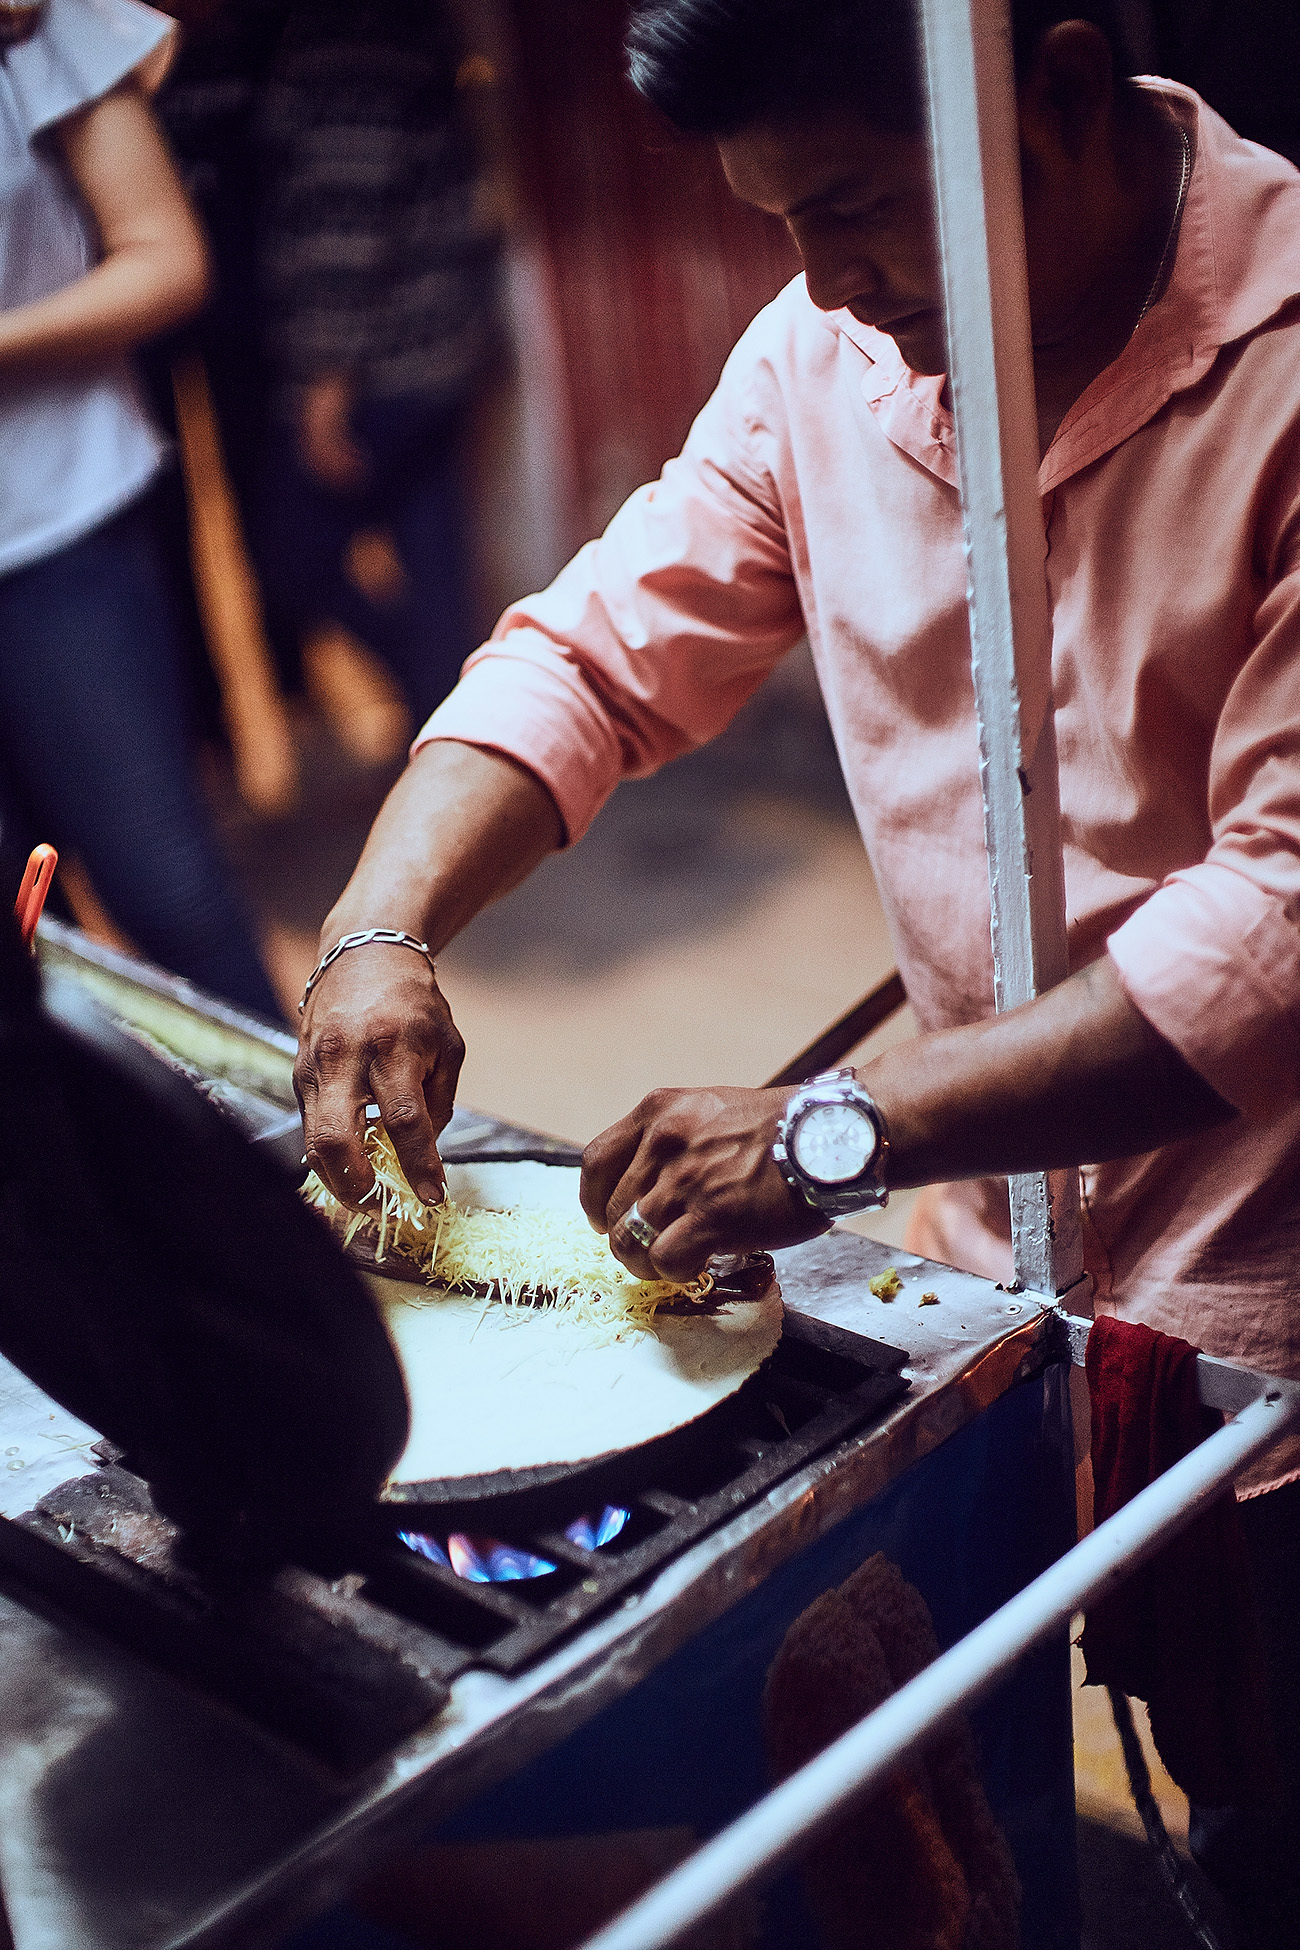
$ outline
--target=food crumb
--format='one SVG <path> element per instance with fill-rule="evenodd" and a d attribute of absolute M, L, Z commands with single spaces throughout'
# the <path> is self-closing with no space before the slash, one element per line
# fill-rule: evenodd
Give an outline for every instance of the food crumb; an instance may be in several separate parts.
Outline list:
<path fill-rule="evenodd" d="M 927 1306 L 939 1304 L 939 1296 L 934 1291 L 927 1291 L 921 1295 L 918 1302 L 918 1306 Z"/>
<path fill-rule="evenodd" d="M 896 1268 L 891 1266 L 881 1273 L 869 1279 L 868 1283 L 869 1291 L 876 1297 L 884 1302 L 892 1301 L 901 1290 L 903 1284 Z"/>

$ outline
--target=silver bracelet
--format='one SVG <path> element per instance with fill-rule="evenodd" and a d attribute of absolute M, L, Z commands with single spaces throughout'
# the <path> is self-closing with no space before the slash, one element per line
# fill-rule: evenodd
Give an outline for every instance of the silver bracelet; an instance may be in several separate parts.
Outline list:
<path fill-rule="evenodd" d="M 349 933 L 338 940 L 319 961 L 308 980 L 298 1010 L 302 1014 L 313 991 L 325 972 L 347 950 L 377 942 L 387 945 L 401 945 L 426 957 L 436 982 L 436 970 L 433 956 L 427 944 L 405 931 L 381 927 Z"/>

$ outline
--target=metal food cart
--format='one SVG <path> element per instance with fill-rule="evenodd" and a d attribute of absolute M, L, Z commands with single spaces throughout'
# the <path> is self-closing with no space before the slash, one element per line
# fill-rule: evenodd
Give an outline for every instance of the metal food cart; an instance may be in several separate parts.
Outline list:
<path fill-rule="evenodd" d="M 383 1564 L 327 1581 L 306 1566 L 282 1566 L 259 1605 L 176 1588 L 167 1529 L 116 1456 L 10 1367 L 0 1402 L 0 1449 L 8 1450 L 0 1538 L 0 1776 L 8 1785 L 0 1868 L 16 1944 L 131 1946 L 273 1942 L 397 1847 L 432 1837 L 589 1835 L 672 1826 L 702 1839 L 742 1812 L 765 1787 L 756 1708 L 768 1662 L 793 1616 L 874 1549 L 884 1549 L 926 1595 L 942 1645 L 956 1644 L 1070 1543 L 1072 1462 L 1062 1340 L 1050 1308 L 840 1231 L 777 1257 L 788 1317 L 784 1355 L 750 1392 L 745 1421 L 714 1425 L 657 1480 L 628 1487 L 628 1528 L 607 1546 L 577 1548 L 549 1521 L 506 1538 L 557 1563 L 554 1583 L 466 1584 L 444 1572 L 417 1586 Z M 270 1139 L 291 1119 L 290 1040 L 50 921 L 41 937 L 45 965 L 202 1080 L 213 1099 Z M 992 1803 L 1012 1842 L 1038 1940 L 1068 1945 L 1073 1911 L 1072 1782 L 1066 1634 L 1061 1626 L 979 1721 Z M 447 1144 L 449 1157 L 537 1152 L 537 1137 L 462 1110 Z M 788 1942 L 799 1900 L 792 1882 L 770 1904 L 769 1942 Z M 878 1299 L 868 1282 L 892 1262 L 904 1282 L 896 1300 Z"/>

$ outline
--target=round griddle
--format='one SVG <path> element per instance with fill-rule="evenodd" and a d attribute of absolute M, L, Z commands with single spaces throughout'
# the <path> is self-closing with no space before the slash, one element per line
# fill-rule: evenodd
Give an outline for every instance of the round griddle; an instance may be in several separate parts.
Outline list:
<path fill-rule="evenodd" d="M 617 1503 L 674 1469 L 682 1459 L 721 1438 L 740 1401 L 757 1387 L 771 1359 L 770 1355 L 733 1393 L 673 1430 L 629 1448 L 617 1449 L 573 1463 L 504 1470 L 470 1476 L 388 1484 L 380 1499 L 409 1526 L 425 1521 L 437 1529 L 482 1529 L 486 1524 L 523 1523 L 533 1526 L 598 1511 L 606 1502 Z M 775 1265 L 767 1254 L 755 1254 L 716 1281 L 710 1305 L 767 1299 L 776 1287 Z"/>

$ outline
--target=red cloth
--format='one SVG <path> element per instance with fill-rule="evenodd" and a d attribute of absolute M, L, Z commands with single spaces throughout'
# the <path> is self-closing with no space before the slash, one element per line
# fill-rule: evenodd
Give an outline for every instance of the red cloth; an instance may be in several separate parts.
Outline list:
<path fill-rule="evenodd" d="M 1089 1683 L 1110 1686 L 1148 1702 L 1152 1733 L 1168 1772 L 1193 1802 L 1212 1807 L 1248 1804 L 1270 1798 L 1276 1776 L 1248 1561 L 1234 1496 L 1228 1491 L 1108 1598 L 1089 1611 L 1082 1641 Z M 1195 1347 L 1136 1323 L 1099 1316 L 1089 1336 L 1086 1361 L 1091 1403 L 1095 1522 L 1101 1523 L 1221 1425 L 1222 1417 L 1199 1402 Z"/>

